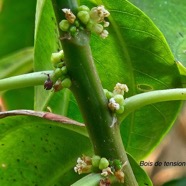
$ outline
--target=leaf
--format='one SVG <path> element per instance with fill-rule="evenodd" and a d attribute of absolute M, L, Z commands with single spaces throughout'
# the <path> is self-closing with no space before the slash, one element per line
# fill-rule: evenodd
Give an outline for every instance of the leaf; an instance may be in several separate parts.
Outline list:
<path fill-rule="evenodd" d="M 1 0 L 0 11 L 0 34 L 1 38 L 0 47 L 0 58 L 20 49 L 33 45 L 34 24 L 36 0 L 35 0 L 30 1 L 22 3 L 24 2 L 21 0 L 11 1 L 13 0 Z"/>
<path fill-rule="evenodd" d="M 22 185 L 43 185 L 47 186 L 56 185 L 69 185 L 76 181 L 79 176 L 75 174 L 73 168 L 76 163 L 77 157 L 83 153 L 88 155 L 91 151 L 91 146 L 87 137 L 71 130 L 61 127 L 64 126 L 56 122 L 33 116 L 11 116 L 0 119 L 0 181 L 0 185 L 6 186 L 13 185 L 17 186 Z"/>
<path fill-rule="evenodd" d="M 34 95 L 34 88 L 32 87 L 28 87 L 26 88 L 18 89 L 6 91 L 2 96 L 4 107 L 5 105 L 6 110 L 23 109 L 21 108 L 28 109 L 33 109 Z"/>
<path fill-rule="evenodd" d="M 102 41 L 98 36 L 92 35 L 91 45 L 94 59 L 104 88 L 106 88 L 111 91 L 117 82 L 124 83 L 129 87 L 129 92 L 125 96 L 127 97 L 144 92 L 149 91 L 181 87 L 180 76 L 173 56 L 169 48 L 163 35 L 149 18 L 141 11 L 126 0 L 109 1 L 103 0 L 92 1 L 97 4 L 103 4 L 109 11 L 111 15 L 109 17 L 110 24 L 109 31 L 109 37 Z M 160 141 L 172 125 L 175 119 L 180 106 L 180 102 L 167 102 L 147 106 L 135 111 L 124 120 L 121 126 L 121 131 L 124 144 L 126 149 L 136 160 L 140 160 L 149 154 L 152 150 Z M 82 0 L 80 4 L 92 4 Z"/>
<path fill-rule="evenodd" d="M 185 2 L 181 0 L 176 1 L 172 0 L 167 1 L 165 0 L 158 0 L 151 2 L 147 0 L 140 0 L 142 1 L 134 0 L 129 0 L 133 3 L 140 8 L 154 21 L 164 34 L 167 40 L 174 55 L 176 60 L 183 62 L 184 65 L 186 65 L 186 37 L 185 39 L 186 33 L 186 28 L 185 15 L 186 9 Z"/>
<path fill-rule="evenodd" d="M 20 74 L 27 73 L 33 69 L 33 48 L 25 48 L 21 50 L 8 55 L 8 56 L 5 57 L 0 59 L 0 68 L 1 70 L 0 79 L 6 78 L 11 76 L 15 76 Z"/>
<path fill-rule="evenodd" d="M 149 186 L 153 186 L 153 185 L 150 179 L 147 174 L 139 165 L 130 154 L 127 154 L 128 156 L 129 161 L 135 176 L 138 183 L 138 185 L 142 186 L 140 185 Z"/>

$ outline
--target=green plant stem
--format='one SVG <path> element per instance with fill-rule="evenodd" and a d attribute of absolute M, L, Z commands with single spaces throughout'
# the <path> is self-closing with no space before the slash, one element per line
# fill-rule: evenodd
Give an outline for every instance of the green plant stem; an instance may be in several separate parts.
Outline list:
<path fill-rule="evenodd" d="M 8 78 L 7 78 L 0 80 L 0 91 L 2 91 L 21 88 L 32 86 L 40 85 L 44 85 L 45 80 L 47 79 L 47 75 L 45 74 L 49 74 L 53 79 L 52 72 L 54 71 L 40 71 L 42 72 L 37 72 L 21 75 Z"/>
<path fill-rule="evenodd" d="M 95 67 L 89 43 L 89 34 L 83 31 L 78 33 L 76 37 L 69 39 L 63 39 L 62 44 L 65 55 L 65 60 L 69 75 L 72 81 L 72 87 L 71 89 L 77 101 L 84 119 L 85 124 L 87 128 L 94 150 L 95 154 L 105 157 L 109 159 L 120 159 L 124 163 L 128 160 L 122 141 L 120 133 L 119 126 L 115 125 L 111 129 L 113 118 L 107 107 L 108 102 L 103 91 L 103 89 Z M 77 8 L 77 4 L 75 0 L 69 0 L 65 1 L 63 0 L 61 1 L 56 1 L 57 3 L 56 13 L 58 18 L 59 18 L 58 23 L 63 18 L 59 16 L 63 13 L 60 12 L 61 8 L 69 8 L 74 10 Z M 125 185 L 134 186 L 138 185 L 135 178 L 131 168 L 130 163 L 128 163 L 124 170 L 125 176 Z M 56 6 L 56 4 L 53 2 L 55 4 L 54 9 Z"/>
<path fill-rule="evenodd" d="M 128 161 L 126 153 L 123 146 L 122 140 L 120 134 L 119 126 L 117 125 L 111 128 L 113 118 L 110 113 L 107 107 L 107 101 L 105 96 L 99 79 L 94 65 L 89 45 L 89 41 L 85 33 L 78 34 L 78 38 L 63 41 L 63 46 L 67 68 L 72 81 L 72 86 L 71 90 L 75 96 L 81 111 L 91 140 L 94 148 L 95 154 L 111 159 L 119 159 L 123 161 L 123 162 Z M 136 181 L 131 169 L 130 164 L 125 168 L 126 180 L 127 185 L 137 185 Z"/>
<path fill-rule="evenodd" d="M 186 100 L 186 88 L 178 88 L 176 89 L 159 90 L 155 91 L 149 92 L 139 94 L 125 99 L 125 109 L 124 113 L 120 116 L 118 117 L 119 121 L 121 121 L 129 114 L 135 110 L 146 105 L 147 105 L 159 102 L 170 101 L 182 100 Z"/>

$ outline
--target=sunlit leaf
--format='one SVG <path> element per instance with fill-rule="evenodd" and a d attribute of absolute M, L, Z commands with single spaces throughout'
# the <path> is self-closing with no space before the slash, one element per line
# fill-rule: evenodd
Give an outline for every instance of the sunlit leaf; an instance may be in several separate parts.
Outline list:
<path fill-rule="evenodd" d="M 0 119 L 0 181 L 0 185 L 6 186 L 13 185 L 17 186 L 22 185 L 43 185 L 47 186 L 56 185 L 69 185 L 79 179 L 79 176 L 74 172 L 73 168 L 76 163 L 77 157 L 83 153 L 89 155 L 91 147 L 88 138 L 76 132 L 64 128 L 56 122 L 32 116 L 10 116 L 5 118 Z"/>

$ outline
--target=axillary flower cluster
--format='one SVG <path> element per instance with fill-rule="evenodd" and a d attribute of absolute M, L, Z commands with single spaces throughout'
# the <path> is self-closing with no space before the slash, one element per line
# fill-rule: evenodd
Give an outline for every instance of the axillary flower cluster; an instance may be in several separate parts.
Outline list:
<path fill-rule="evenodd" d="M 48 90 L 53 89 L 54 92 L 60 91 L 63 88 L 70 88 L 71 84 L 71 81 L 69 77 L 68 76 L 67 69 L 64 60 L 64 53 L 62 49 L 61 51 L 54 53 L 52 53 L 51 57 L 51 61 L 53 65 L 54 69 L 54 71 L 52 75 L 50 76 L 54 77 L 51 79 L 49 75 L 50 74 L 47 74 L 48 78 L 47 79 L 44 83 L 44 89 Z"/>
<path fill-rule="evenodd" d="M 78 11 L 76 15 L 69 9 L 65 8 L 61 10 L 65 13 L 65 18 L 67 19 L 62 20 L 59 24 L 60 29 L 64 32 L 70 34 L 72 37 L 77 35 L 80 30 L 84 30 L 92 32 L 97 34 L 104 39 L 105 38 L 107 37 L 109 33 L 108 32 L 105 28 L 109 26 L 109 22 L 105 21 L 105 17 L 106 19 L 110 14 L 105 8 L 103 5 L 98 6 L 91 9 L 88 7 L 84 5 L 80 6 L 79 6 L 77 10 Z"/>
<path fill-rule="evenodd" d="M 114 88 L 113 92 L 111 92 L 106 89 L 104 89 L 104 94 L 105 92 L 106 97 L 108 100 L 108 107 L 111 111 L 113 115 L 113 119 L 112 123 L 110 127 L 113 127 L 116 122 L 117 124 L 117 115 L 119 115 L 123 113 L 124 111 L 124 103 L 125 105 L 124 97 L 124 93 L 129 91 L 129 90 L 126 84 L 117 83 L 115 87 Z"/>
<path fill-rule="evenodd" d="M 114 176 L 118 182 L 124 183 L 124 174 L 123 170 L 127 162 L 123 163 L 120 160 L 116 159 L 112 160 L 108 160 L 104 157 L 101 157 L 97 155 L 95 155 L 91 157 L 83 155 L 80 159 L 80 156 L 77 160 L 77 163 L 75 167 L 74 166 L 74 171 L 79 174 L 94 172 L 95 173 L 100 173 L 103 178 L 102 180 L 101 178 L 99 185 L 104 185 L 104 182 L 106 182 L 108 186 L 109 185 L 111 184 L 110 178 Z"/>

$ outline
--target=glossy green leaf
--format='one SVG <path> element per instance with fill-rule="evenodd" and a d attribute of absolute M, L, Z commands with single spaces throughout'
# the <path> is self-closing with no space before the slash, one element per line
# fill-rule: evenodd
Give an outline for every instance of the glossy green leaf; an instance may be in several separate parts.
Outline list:
<path fill-rule="evenodd" d="M 33 46 L 34 21 L 35 16 L 35 12 L 36 0 L 29 1 L 15 0 L 17 1 L 7 0 L 1 0 L 0 3 L 0 36 L 1 40 L 0 45 L 0 57 L 8 55 L 8 54 L 18 50 L 29 46 Z"/>
<path fill-rule="evenodd" d="M 123 0 L 112 1 L 100 0 L 93 0 L 94 4 L 104 4 L 111 14 L 108 18 L 111 24 L 109 28 L 109 37 L 103 40 L 93 34 L 91 44 L 93 54 L 103 86 L 111 91 L 117 82 L 128 84 L 129 92 L 124 95 L 127 97 L 144 92 L 162 89 L 181 87 L 180 76 L 172 54 L 163 35 L 147 16 L 137 8 L 127 1 Z M 171 126 L 174 121 L 180 105 L 180 102 L 166 102 L 168 103 L 153 104 L 137 110 L 128 116 L 123 122 L 121 126 L 121 131 L 126 150 L 137 160 L 141 159 L 149 153 L 155 147 Z M 80 1 L 84 4 L 90 4 L 86 1 Z"/>
<path fill-rule="evenodd" d="M 169 44 L 175 57 L 175 61 L 176 60 L 183 62 L 184 66 L 186 63 L 186 37 L 185 39 L 186 33 L 186 28 L 185 15 L 186 9 L 185 2 L 181 0 L 168 0 L 170 1 L 162 0 L 151 1 L 145 0 L 129 0 L 133 3 L 140 8 L 153 20 L 163 33 Z"/>
<path fill-rule="evenodd" d="M 89 154 L 91 147 L 88 138 L 78 133 L 63 127 L 61 124 L 41 118 L 30 116 L 15 116 L 11 117 L 9 116 L 0 120 L 0 185 L 7 186 L 12 185 L 16 186 L 25 185 L 43 185 L 47 186 L 56 185 L 69 185 L 76 181 L 80 177 L 74 173 L 73 167 L 75 166 L 78 155 L 79 157 L 82 153 Z"/>

